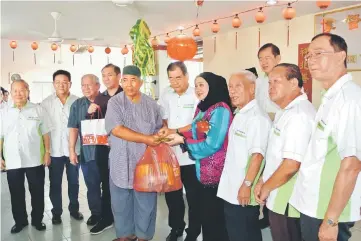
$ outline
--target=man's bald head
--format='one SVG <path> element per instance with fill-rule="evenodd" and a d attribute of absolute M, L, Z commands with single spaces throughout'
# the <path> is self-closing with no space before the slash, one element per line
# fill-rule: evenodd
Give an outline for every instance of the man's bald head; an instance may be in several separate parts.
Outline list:
<path fill-rule="evenodd" d="M 247 70 L 242 70 L 242 71 L 232 74 L 230 79 L 229 82 L 229 91 L 232 103 L 232 104 L 238 108 L 242 108 L 251 101 L 255 98 L 255 82 L 257 78 L 256 77 L 253 73 Z"/>

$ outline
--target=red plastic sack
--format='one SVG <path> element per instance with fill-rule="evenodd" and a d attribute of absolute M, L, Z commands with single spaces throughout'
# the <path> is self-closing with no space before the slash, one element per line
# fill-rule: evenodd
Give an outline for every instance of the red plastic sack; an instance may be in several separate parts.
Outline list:
<path fill-rule="evenodd" d="M 143 156 L 136 165 L 133 189 L 140 192 L 169 192 L 178 190 L 182 188 L 182 185 L 180 173 L 180 167 L 177 159 L 174 153 L 169 145 L 163 143 L 155 147 L 148 147 L 145 152 Z"/>

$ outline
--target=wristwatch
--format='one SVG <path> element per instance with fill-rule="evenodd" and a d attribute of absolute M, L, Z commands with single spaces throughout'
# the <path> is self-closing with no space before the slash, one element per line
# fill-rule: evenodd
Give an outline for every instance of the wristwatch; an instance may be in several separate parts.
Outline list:
<path fill-rule="evenodd" d="M 244 184 L 248 187 L 251 187 L 252 186 L 252 182 L 247 180 L 244 180 Z"/>
<path fill-rule="evenodd" d="M 327 224 L 331 226 L 332 227 L 334 227 L 338 225 L 338 222 L 335 221 L 329 218 L 327 220 Z"/>

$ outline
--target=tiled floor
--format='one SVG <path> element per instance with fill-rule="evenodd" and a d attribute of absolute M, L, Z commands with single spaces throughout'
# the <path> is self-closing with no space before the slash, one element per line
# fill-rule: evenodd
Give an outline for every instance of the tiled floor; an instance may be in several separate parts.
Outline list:
<path fill-rule="evenodd" d="M 84 215 L 85 219 L 80 222 L 70 218 L 69 213 L 67 210 L 68 201 L 67 194 L 67 185 L 66 178 L 64 175 L 63 188 L 63 200 L 64 212 L 62 216 L 63 224 L 54 226 L 51 223 L 51 210 L 52 206 L 48 196 L 49 190 L 48 172 L 46 175 L 45 198 L 45 207 L 44 222 L 47 226 L 47 230 L 44 232 L 39 232 L 30 226 L 26 227 L 23 231 L 18 234 L 11 234 L 10 230 L 14 223 L 11 211 L 10 196 L 6 177 L 6 173 L 1 173 L 1 241 L 85 241 L 112 241 L 115 237 L 115 230 L 112 228 L 99 235 L 91 235 L 89 232 L 90 228 L 85 223 L 90 214 L 88 207 L 86 196 L 86 187 L 82 175 L 80 177 L 80 195 L 79 193 L 80 210 Z M 159 196 L 158 203 L 157 224 L 155 236 L 153 240 L 158 241 L 164 241 L 169 232 L 169 228 L 167 224 L 167 219 L 168 211 L 165 203 L 164 196 Z M 353 229 L 353 236 L 350 241 L 361 241 L 361 221 Z M 269 230 L 263 230 L 263 241 L 272 241 Z M 30 195 L 27 191 L 27 210 L 29 214 L 31 212 Z M 197 240 L 201 240 L 200 236 Z"/>

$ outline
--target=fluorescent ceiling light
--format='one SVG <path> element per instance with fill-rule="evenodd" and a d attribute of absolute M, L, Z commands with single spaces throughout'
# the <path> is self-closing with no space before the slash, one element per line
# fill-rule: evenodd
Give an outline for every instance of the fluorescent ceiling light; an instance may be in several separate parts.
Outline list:
<path fill-rule="evenodd" d="M 269 5 L 273 5 L 277 4 L 277 0 L 267 0 L 266 4 L 267 3 Z"/>

